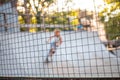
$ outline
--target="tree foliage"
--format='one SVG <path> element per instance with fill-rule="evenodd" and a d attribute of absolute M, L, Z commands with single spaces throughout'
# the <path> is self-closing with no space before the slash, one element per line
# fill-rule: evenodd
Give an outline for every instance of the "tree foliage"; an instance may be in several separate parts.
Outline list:
<path fill-rule="evenodd" d="M 18 0 L 17 3 L 17 9 L 20 16 L 21 14 L 24 18 L 25 20 L 26 21 L 24 22 L 29 24 L 30 22 L 30 18 L 31 20 L 32 16 L 36 17 L 38 21 L 36 22 L 39 23 L 40 23 L 41 19 L 41 15 L 43 18 L 46 14 L 45 8 L 47 11 L 47 9 L 50 5 L 51 4 L 55 1 L 53 0 Z"/>
<path fill-rule="evenodd" d="M 50 24 L 63 24 L 74 25 L 72 26 L 78 25 L 79 21 L 78 15 L 79 17 L 78 10 L 73 10 L 71 11 L 65 11 L 59 12 L 55 12 L 52 14 L 48 14 L 50 15 L 45 18 L 45 23 Z"/>
<path fill-rule="evenodd" d="M 67 18 L 68 14 L 67 12 L 55 12 L 52 14 L 48 14 L 50 15 L 45 18 L 45 22 L 48 24 L 68 24 L 68 16 Z"/>
<path fill-rule="evenodd" d="M 116 2 L 120 2 L 120 0 L 103 0 L 108 4 L 110 4 Z"/>
<path fill-rule="evenodd" d="M 114 39 L 119 36 L 120 36 L 120 0 L 104 0 L 106 4 L 106 6 L 99 14 L 100 18 L 101 16 L 101 20 L 105 25 L 105 29 L 107 38 L 110 40 Z"/>

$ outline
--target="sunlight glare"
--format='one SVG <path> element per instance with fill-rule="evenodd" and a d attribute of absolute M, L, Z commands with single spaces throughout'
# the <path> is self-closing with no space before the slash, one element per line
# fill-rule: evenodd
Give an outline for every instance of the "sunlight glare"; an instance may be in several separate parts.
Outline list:
<path fill-rule="evenodd" d="M 51 9 L 55 9 L 54 10 L 56 9 L 53 7 L 57 6 L 58 10 L 60 11 L 64 11 L 65 10 L 65 11 L 68 10 L 68 7 L 72 9 L 79 9 L 84 10 L 85 9 L 91 11 L 95 10 L 95 6 L 96 8 L 100 8 L 99 7 L 104 5 L 104 1 L 102 0 L 72 0 L 72 2 L 70 2 L 67 6 L 65 1 L 67 0 L 57 0 L 56 5 L 54 6 L 53 5 Z M 63 9 L 64 9 L 64 10 L 63 10 Z"/>

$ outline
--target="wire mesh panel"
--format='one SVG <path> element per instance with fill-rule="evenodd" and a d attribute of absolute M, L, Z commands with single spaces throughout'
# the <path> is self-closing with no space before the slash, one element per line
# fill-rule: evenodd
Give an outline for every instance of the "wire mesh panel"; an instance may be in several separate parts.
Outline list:
<path fill-rule="evenodd" d="M 71 1 L 67 0 L 14 0 L 7 0 L 3 1 L 1 0 L 0 5 L 0 77 L 33 77 L 44 78 L 42 77 L 48 78 L 55 77 L 81 78 L 86 77 L 84 78 L 92 77 L 90 78 L 97 77 L 108 77 L 112 78 L 116 77 L 120 77 L 120 51 L 119 26 L 120 28 L 119 17 L 120 11 L 119 6 L 120 2 L 117 0 L 114 3 L 118 7 L 114 13 L 110 19 L 102 14 L 106 13 L 98 10 L 99 9 L 103 9 L 110 4 L 110 6 L 114 2 L 105 2 L 101 0 L 86 0 L 82 1 L 72 0 Z M 116 27 L 114 30 L 112 26 Z M 90 6 L 83 6 L 88 5 Z M 5 78 L 0 78 L 3 79 Z"/>

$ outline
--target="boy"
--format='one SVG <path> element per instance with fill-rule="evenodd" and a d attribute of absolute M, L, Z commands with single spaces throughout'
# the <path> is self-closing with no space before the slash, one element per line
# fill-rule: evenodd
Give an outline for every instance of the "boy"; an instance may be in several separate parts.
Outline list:
<path fill-rule="evenodd" d="M 48 56 L 47 54 L 46 62 L 48 63 L 49 62 L 48 58 L 50 55 L 52 61 L 52 57 L 53 55 L 56 51 L 57 47 L 59 47 L 62 43 L 62 38 L 60 34 L 60 30 L 56 29 L 55 28 L 54 35 L 55 36 L 51 36 L 48 40 L 47 42 L 49 43 L 50 41 L 50 50 Z M 50 40 L 53 39 L 53 41 Z"/>
<path fill-rule="evenodd" d="M 77 28 L 78 31 L 82 31 L 83 27 L 82 23 L 81 25 L 80 23 L 77 27 Z"/>

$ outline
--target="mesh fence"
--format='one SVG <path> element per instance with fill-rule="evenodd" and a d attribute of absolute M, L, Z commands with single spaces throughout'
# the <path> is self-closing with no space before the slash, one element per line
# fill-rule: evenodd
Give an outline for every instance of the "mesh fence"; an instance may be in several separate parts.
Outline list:
<path fill-rule="evenodd" d="M 1 79 L 5 80 L 9 78 L 1 78 L 4 77 L 22 77 L 55 78 L 57 77 L 62 78 L 79 78 L 108 77 L 112 78 L 116 77 L 120 78 L 120 50 L 119 45 L 120 47 L 119 28 L 120 27 L 119 18 L 112 19 L 111 23 L 103 22 L 105 23 L 100 22 L 100 17 L 98 9 L 107 5 L 108 4 L 101 5 L 100 7 L 96 7 L 100 0 L 91 0 L 86 2 L 81 0 L 80 2 L 81 4 L 84 3 L 83 5 L 87 5 L 87 3 L 92 4 L 92 11 L 87 10 L 89 6 L 85 9 L 77 8 L 77 4 L 74 3 L 78 1 L 77 0 L 73 0 L 73 2 L 68 0 L 60 1 L 59 0 L 55 2 L 52 0 L 7 0 L 3 1 L 1 0 L 0 5 L 0 75 Z M 110 23 L 114 27 L 118 27 L 110 31 Z M 15 78 L 18 79 L 23 80 L 22 78 Z M 35 79 L 36 80 L 43 80 L 41 79 Z M 27 80 L 30 78 L 26 78 L 28 79 L 24 79 Z M 48 80 L 50 79 L 45 79 Z M 118 10 L 119 11 L 119 7 Z"/>

